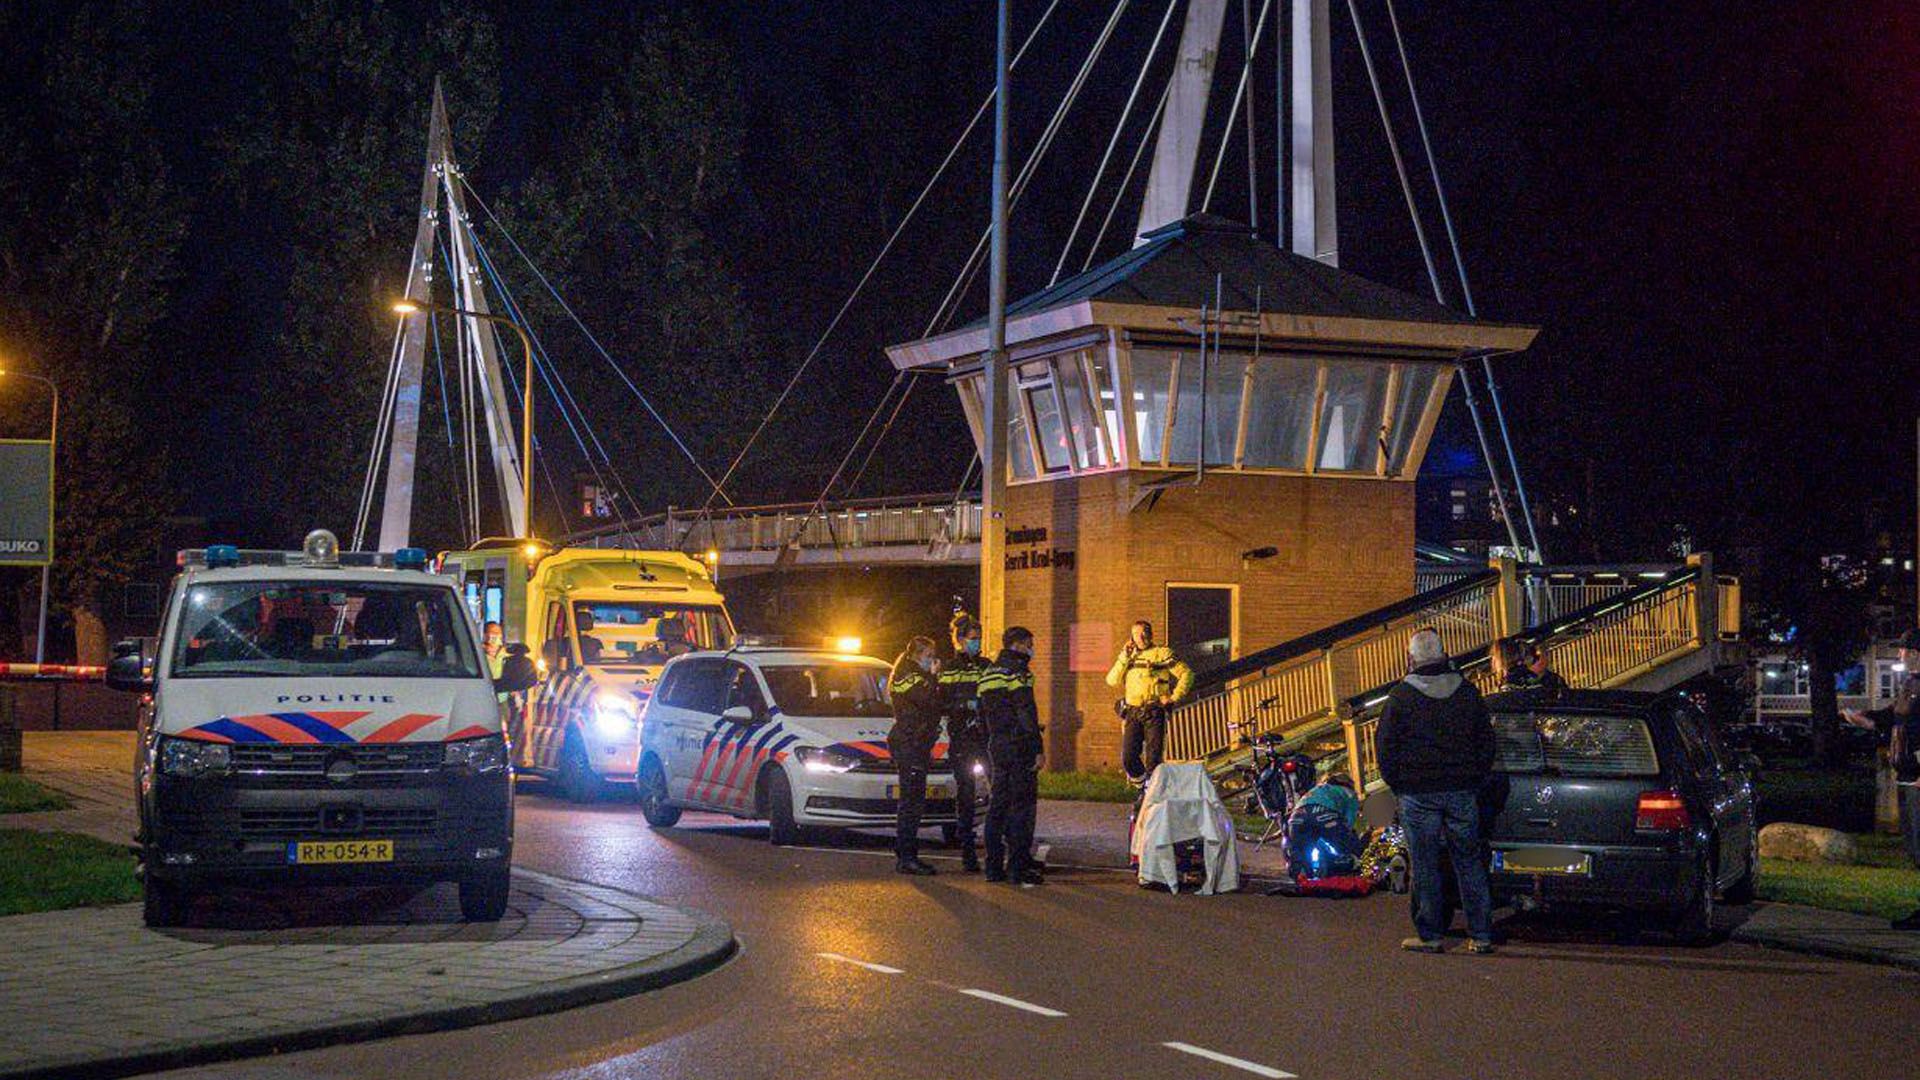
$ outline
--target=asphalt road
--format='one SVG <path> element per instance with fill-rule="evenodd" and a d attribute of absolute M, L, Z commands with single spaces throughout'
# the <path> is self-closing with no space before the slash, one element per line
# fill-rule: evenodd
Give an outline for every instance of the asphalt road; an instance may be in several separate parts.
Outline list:
<path fill-rule="evenodd" d="M 1060 871 L 1038 890 L 988 884 L 945 861 L 936 879 L 898 877 L 877 838 L 834 849 L 772 849 L 762 828 L 691 814 L 675 830 L 650 831 L 631 804 L 575 808 L 524 788 L 520 797 L 517 860 L 536 869 L 610 884 L 713 913 L 732 922 L 744 949 L 721 970 L 667 990 L 542 1018 L 235 1063 L 195 1074 L 276 1078 L 366 1077 L 793 1078 L 949 1078 L 1356 1077 L 1884 1077 L 1914 1075 L 1920 975 L 1726 944 L 1699 950 L 1540 920 L 1508 921 L 1509 944 L 1495 957 L 1410 955 L 1395 947 L 1407 930 L 1404 899 L 1385 895 L 1354 901 L 1269 898 L 1255 894 L 1206 898 L 1145 892 L 1114 871 Z"/>

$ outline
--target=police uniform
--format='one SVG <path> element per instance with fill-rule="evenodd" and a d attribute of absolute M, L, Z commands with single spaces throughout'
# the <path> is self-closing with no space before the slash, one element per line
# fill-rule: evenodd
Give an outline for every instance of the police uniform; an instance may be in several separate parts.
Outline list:
<path fill-rule="evenodd" d="M 964 865 L 970 870 L 975 867 L 975 844 L 974 833 L 977 793 L 975 765 L 985 765 L 987 758 L 986 732 L 978 713 L 979 683 L 989 664 L 979 655 L 957 650 L 938 675 L 949 745 L 948 758 L 953 767 L 956 793 L 956 831 L 960 840 Z"/>
<path fill-rule="evenodd" d="M 990 800 L 985 833 L 986 875 L 991 880 L 1018 879 L 1033 876 L 1032 848 L 1037 808 L 1036 766 L 1043 744 L 1027 654 L 1004 648 L 979 678 L 979 712 L 988 734 L 988 750 L 991 760 Z"/>
<path fill-rule="evenodd" d="M 890 690 L 894 719 L 888 741 L 890 754 L 898 771 L 899 793 L 895 854 L 902 866 L 918 863 L 918 834 L 925 804 L 927 782 L 933 747 L 940 732 L 942 713 L 939 686 L 913 659 L 910 652 L 899 656 L 890 675 Z"/>
<path fill-rule="evenodd" d="M 1143 780 L 1162 760 L 1167 717 L 1166 708 L 1159 700 L 1166 697 L 1177 703 L 1189 693 L 1194 681 L 1194 672 L 1165 645 L 1156 645 L 1148 648 L 1123 650 L 1106 676 L 1106 685 L 1123 690 L 1120 713 L 1123 721 L 1123 766 L 1129 777 Z"/>

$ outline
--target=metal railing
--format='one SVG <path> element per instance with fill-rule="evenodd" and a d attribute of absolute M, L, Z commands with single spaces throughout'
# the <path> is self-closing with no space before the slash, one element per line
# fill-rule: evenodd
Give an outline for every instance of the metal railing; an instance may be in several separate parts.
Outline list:
<path fill-rule="evenodd" d="M 978 498 L 926 495 L 842 502 L 815 513 L 808 502 L 729 508 L 700 515 L 672 510 L 625 523 L 576 532 L 565 540 L 570 546 L 625 547 L 661 550 L 740 552 L 775 552 L 791 546 L 830 549 L 973 544 L 980 540 L 982 516 Z"/>
<path fill-rule="evenodd" d="M 1772 716 L 1806 717 L 1811 715 L 1810 695 L 1806 694 L 1757 694 L 1754 699 L 1756 720 Z M 1889 706 L 1894 699 L 1865 694 L 1840 694 L 1837 698 L 1839 708 L 1860 711 Z"/>

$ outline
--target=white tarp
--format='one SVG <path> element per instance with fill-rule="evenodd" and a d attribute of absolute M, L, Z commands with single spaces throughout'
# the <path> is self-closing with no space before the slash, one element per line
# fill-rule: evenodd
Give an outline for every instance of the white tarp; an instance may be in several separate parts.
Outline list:
<path fill-rule="evenodd" d="M 1192 840 L 1204 841 L 1206 879 L 1199 890 L 1202 895 L 1235 891 L 1239 886 L 1238 859 L 1231 816 L 1203 768 L 1199 763 L 1162 763 L 1149 779 L 1132 837 L 1132 853 L 1138 862 L 1140 883 L 1160 883 L 1177 892 L 1179 881 L 1173 845 Z"/>

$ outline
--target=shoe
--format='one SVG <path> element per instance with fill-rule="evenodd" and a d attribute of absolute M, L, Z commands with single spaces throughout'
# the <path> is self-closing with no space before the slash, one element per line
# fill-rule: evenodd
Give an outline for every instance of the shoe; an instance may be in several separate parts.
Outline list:
<path fill-rule="evenodd" d="M 961 855 L 961 869 L 967 873 L 977 873 L 981 871 L 981 865 L 978 857 L 973 847 L 963 848 Z"/>
<path fill-rule="evenodd" d="M 1400 944 L 1402 949 L 1406 951 L 1437 954 L 1445 951 L 1444 942 L 1440 940 L 1427 940 L 1416 936 L 1403 939 Z"/>
<path fill-rule="evenodd" d="M 1021 872 L 1014 878 L 1022 887 L 1032 887 L 1046 884 L 1044 878 L 1038 871 L 1029 869 Z"/>
<path fill-rule="evenodd" d="M 897 861 L 896 873 L 918 876 L 934 876 L 937 872 L 936 868 L 917 858 Z"/>
<path fill-rule="evenodd" d="M 990 883 L 1005 883 L 1008 879 L 1006 873 L 1002 870 L 991 868 L 987 868 L 984 872 L 984 880 Z"/>
<path fill-rule="evenodd" d="M 1920 931 L 1920 909 L 1900 919 L 1892 920 L 1890 924 L 1891 929 L 1901 931 Z"/>
<path fill-rule="evenodd" d="M 1476 955 L 1488 955 L 1496 952 L 1496 945 L 1491 941 L 1469 940 L 1464 947 L 1464 952 Z"/>

